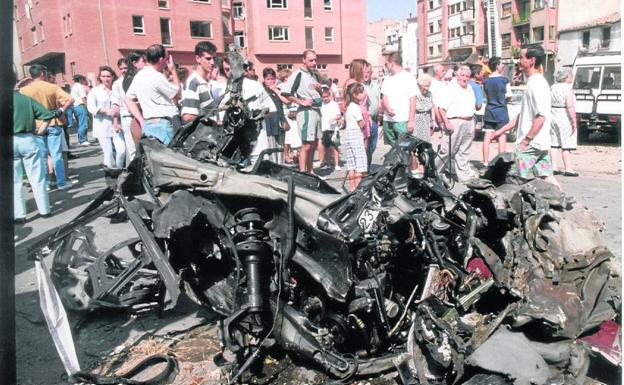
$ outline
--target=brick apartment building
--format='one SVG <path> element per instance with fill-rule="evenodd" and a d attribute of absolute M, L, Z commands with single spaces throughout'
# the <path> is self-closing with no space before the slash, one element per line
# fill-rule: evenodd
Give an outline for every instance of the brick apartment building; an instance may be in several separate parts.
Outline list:
<path fill-rule="evenodd" d="M 511 59 L 519 53 L 519 47 L 524 43 L 532 42 L 541 43 L 548 54 L 545 72 L 552 72 L 557 46 L 557 4 L 559 0 L 487 0 L 483 1 L 471 0 L 417 0 L 417 9 L 419 32 L 419 67 L 424 68 L 436 63 L 460 63 L 467 60 L 472 55 L 489 57 L 488 41 L 490 35 L 500 40 L 501 54 L 502 59 Z M 497 8 L 493 14 L 498 22 L 496 33 L 489 33 L 487 19 L 489 3 Z"/>
<path fill-rule="evenodd" d="M 301 54 L 306 47 L 316 49 L 320 72 L 330 77 L 346 78 L 348 65 L 353 58 L 366 57 L 366 9 L 364 0 L 189 0 L 112 0 L 106 1 L 16 0 L 14 4 L 14 18 L 17 34 L 17 43 L 23 66 L 38 63 L 44 64 L 56 74 L 59 81 L 66 82 L 76 73 L 86 74 L 93 79 L 99 65 L 108 64 L 114 68 L 117 60 L 134 50 L 143 50 L 152 43 L 164 43 L 176 62 L 189 67 L 194 63 L 193 48 L 198 41 L 207 40 L 213 42 L 222 53 L 229 43 L 236 43 L 243 48 L 242 53 L 255 63 L 259 70 L 267 66 L 296 68 L 301 62 Z"/>

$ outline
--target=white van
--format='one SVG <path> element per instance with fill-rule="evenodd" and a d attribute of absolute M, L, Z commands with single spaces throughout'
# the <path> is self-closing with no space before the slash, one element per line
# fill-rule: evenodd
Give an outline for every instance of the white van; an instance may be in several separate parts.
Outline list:
<path fill-rule="evenodd" d="M 576 100 L 575 104 L 578 122 L 578 134 L 580 139 L 586 139 L 590 133 L 599 131 L 611 133 L 616 138 L 620 138 L 622 109 L 621 88 L 621 52 L 596 52 L 588 54 L 579 54 L 573 65 L 573 72 L 575 76 L 574 89 Z"/>

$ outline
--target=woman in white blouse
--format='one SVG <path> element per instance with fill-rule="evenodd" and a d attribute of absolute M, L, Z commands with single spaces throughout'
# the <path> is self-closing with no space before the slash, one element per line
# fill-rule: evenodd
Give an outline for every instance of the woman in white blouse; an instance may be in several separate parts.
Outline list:
<path fill-rule="evenodd" d="M 113 125 L 113 120 L 118 118 L 117 112 L 112 105 L 112 84 L 117 77 L 113 70 L 108 66 L 101 66 L 99 69 L 98 79 L 99 85 L 93 88 L 89 93 L 87 97 L 87 106 L 88 110 L 93 116 L 93 136 L 97 138 L 103 153 L 104 158 L 103 163 L 107 168 L 122 168 L 125 163 L 125 143 L 123 133 L 119 125 Z M 114 164 L 113 161 L 113 146 L 115 151 Z"/>

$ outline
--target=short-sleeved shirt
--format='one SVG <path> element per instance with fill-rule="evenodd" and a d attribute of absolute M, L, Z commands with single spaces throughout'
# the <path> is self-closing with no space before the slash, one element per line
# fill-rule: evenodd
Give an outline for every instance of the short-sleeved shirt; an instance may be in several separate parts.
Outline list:
<path fill-rule="evenodd" d="M 475 97 L 476 106 L 477 105 L 482 105 L 484 101 L 483 90 L 481 86 L 475 81 L 471 79 L 468 82 L 469 85 L 473 90 Z"/>
<path fill-rule="evenodd" d="M 167 81 L 164 75 L 150 66 L 146 66 L 135 75 L 131 85 L 127 90 L 126 95 L 137 99 L 141 107 L 144 119 L 168 117 L 172 117 L 178 114 L 178 108 L 173 102 L 172 98 L 176 95 L 179 89 L 177 86 Z"/>
<path fill-rule="evenodd" d="M 206 107 L 213 100 L 211 83 L 203 78 L 195 71 L 186 79 L 184 89 L 182 93 L 181 110 L 181 115 L 188 114 L 198 116 L 201 109 Z"/>
<path fill-rule="evenodd" d="M 13 96 L 13 134 L 24 133 L 30 133 L 34 131 L 35 127 L 35 119 L 46 120 L 53 118 L 53 116 L 51 112 L 35 100 L 27 96 L 23 95 L 19 91 L 14 91 Z"/>
<path fill-rule="evenodd" d="M 345 122 L 346 130 L 354 130 L 361 131 L 357 121 L 363 120 L 363 117 L 361 109 L 359 105 L 353 102 L 349 104 L 345 113 Z"/>
<path fill-rule="evenodd" d="M 307 100 L 320 100 L 321 96 L 318 91 L 314 88 L 314 84 L 319 83 L 319 78 L 317 72 L 310 72 L 302 68 L 299 68 L 291 75 L 282 90 L 282 95 L 287 97 L 290 96 L 294 96 L 300 99 Z"/>
<path fill-rule="evenodd" d="M 448 119 L 462 117 L 472 117 L 475 113 L 475 108 L 476 100 L 473 89 L 468 85 L 464 88 L 459 85 L 459 83 L 455 83 L 448 85 L 446 92 L 446 97 L 439 107 L 445 110 Z"/>
<path fill-rule="evenodd" d="M 335 131 L 337 126 L 336 119 L 335 119 L 337 115 L 341 115 L 339 105 L 334 101 L 329 101 L 328 103 L 324 103 L 321 107 L 321 125 L 322 131 Z"/>
<path fill-rule="evenodd" d="M 551 125 L 551 99 L 550 88 L 544 76 L 539 73 L 535 73 L 527 79 L 527 87 L 523 95 L 520 111 L 518 118 L 518 132 L 516 144 L 521 143 L 530 130 L 534 119 L 538 116 L 543 116 L 545 120 L 544 124 L 536 136 L 530 141 L 530 146 L 539 150 L 545 151 L 550 149 L 551 145 L 550 129 Z"/>
<path fill-rule="evenodd" d="M 409 120 L 410 98 L 419 94 L 419 89 L 414 75 L 406 71 L 402 71 L 396 74 L 384 77 L 383 83 L 381 87 L 381 93 L 387 98 L 389 106 L 393 111 L 395 115 L 393 116 L 388 115 L 385 111 L 383 120 L 391 122 L 405 122 Z"/>
<path fill-rule="evenodd" d="M 37 79 L 30 84 L 20 89 L 20 93 L 34 99 L 38 102 L 45 108 L 49 110 L 52 110 L 60 107 L 69 101 L 73 101 L 72 97 L 61 89 L 61 88 L 51 83 Z M 51 126 L 64 124 L 57 118 L 53 118 L 49 123 Z M 41 120 L 37 120 L 37 127 L 39 127 L 44 123 Z"/>
<path fill-rule="evenodd" d="M 432 94 L 433 102 L 436 107 L 443 105 L 446 97 L 446 93 L 448 89 L 448 86 L 445 82 L 432 78 L 431 83 L 429 90 Z"/>
<path fill-rule="evenodd" d="M 127 109 L 125 102 L 125 92 L 123 88 L 123 84 L 124 78 L 122 77 L 115 81 L 112 85 L 112 93 L 111 98 L 112 104 L 119 106 L 120 112 L 121 117 L 127 117 L 131 116 L 130 112 Z"/>
<path fill-rule="evenodd" d="M 371 80 L 363 83 L 368 97 L 369 105 L 368 107 L 370 115 L 373 120 L 377 119 L 380 102 L 381 96 L 380 85 L 375 81 Z"/>
<path fill-rule="evenodd" d="M 484 82 L 484 90 L 487 97 L 487 103 L 484 115 L 484 122 L 501 123 L 505 123 L 509 122 L 509 118 L 507 108 L 506 98 L 511 96 L 510 82 L 507 78 L 499 75 L 490 75 Z"/>
<path fill-rule="evenodd" d="M 74 100 L 74 106 L 84 104 L 83 100 L 87 97 L 87 95 L 83 85 L 78 82 L 77 82 L 71 87 L 70 94 Z"/>

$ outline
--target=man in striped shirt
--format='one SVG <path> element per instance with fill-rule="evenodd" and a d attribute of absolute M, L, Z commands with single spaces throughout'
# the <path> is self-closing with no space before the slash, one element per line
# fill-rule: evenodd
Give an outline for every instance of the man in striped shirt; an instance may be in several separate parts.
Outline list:
<path fill-rule="evenodd" d="M 200 114 L 201 109 L 207 106 L 212 99 L 210 77 L 214 68 L 215 58 L 217 49 L 215 45 L 210 42 L 203 41 L 196 44 L 195 49 L 196 68 L 193 72 L 187 79 L 182 93 L 181 110 L 181 115 L 183 122 L 195 120 Z"/>

